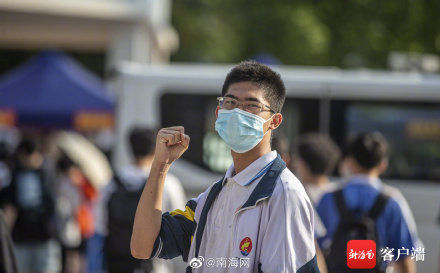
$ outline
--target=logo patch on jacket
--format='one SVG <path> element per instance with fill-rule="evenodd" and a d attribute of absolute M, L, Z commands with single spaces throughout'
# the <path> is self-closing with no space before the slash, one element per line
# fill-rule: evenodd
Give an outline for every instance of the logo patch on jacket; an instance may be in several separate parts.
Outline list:
<path fill-rule="evenodd" d="M 245 237 L 241 242 L 239 246 L 241 254 L 245 256 L 248 256 L 252 249 L 252 241 L 249 237 Z"/>

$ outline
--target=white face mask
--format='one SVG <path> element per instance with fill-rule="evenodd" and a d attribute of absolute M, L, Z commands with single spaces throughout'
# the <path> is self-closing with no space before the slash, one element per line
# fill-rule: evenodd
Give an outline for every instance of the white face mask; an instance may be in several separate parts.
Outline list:
<path fill-rule="evenodd" d="M 263 124 L 272 118 L 272 117 L 266 120 L 259 116 L 242 110 L 238 108 L 231 109 L 233 110 L 220 109 L 218 112 L 218 117 L 215 124 L 215 128 L 221 137 L 232 150 L 238 153 L 244 153 L 250 150 L 260 143 L 264 136 L 269 130 L 264 133 Z"/>

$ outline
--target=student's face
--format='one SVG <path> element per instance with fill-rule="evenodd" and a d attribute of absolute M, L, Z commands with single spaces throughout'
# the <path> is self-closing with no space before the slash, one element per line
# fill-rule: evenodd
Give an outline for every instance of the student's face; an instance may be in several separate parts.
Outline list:
<path fill-rule="evenodd" d="M 230 85 L 224 97 L 231 97 L 236 99 L 240 102 L 250 101 L 257 102 L 270 106 L 269 102 L 264 98 L 264 90 L 250 82 L 241 82 Z M 264 132 L 270 129 L 273 130 L 277 128 L 281 123 L 282 119 L 282 115 L 279 113 L 273 113 L 269 108 L 264 106 L 261 112 L 257 113 L 252 113 L 261 117 L 266 120 L 271 119 L 263 125 Z M 218 118 L 218 113 L 219 107 L 217 107 L 216 111 L 216 115 Z M 243 110 L 242 105 L 238 107 Z"/>

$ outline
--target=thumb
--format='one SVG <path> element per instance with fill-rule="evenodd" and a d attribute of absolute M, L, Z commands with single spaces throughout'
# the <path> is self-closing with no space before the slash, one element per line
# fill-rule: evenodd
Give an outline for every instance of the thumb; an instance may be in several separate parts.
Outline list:
<path fill-rule="evenodd" d="M 182 134 L 181 136 L 181 140 L 180 145 L 182 145 L 186 150 L 189 146 L 190 138 L 188 135 L 185 134 Z"/>

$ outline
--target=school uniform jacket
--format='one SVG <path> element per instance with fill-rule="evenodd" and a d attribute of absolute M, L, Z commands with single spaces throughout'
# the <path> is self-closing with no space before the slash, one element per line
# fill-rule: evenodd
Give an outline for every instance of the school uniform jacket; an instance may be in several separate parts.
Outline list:
<path fill-rule="evenodd" d="M 151 257 L 169 259 L 179 256 L 189 263 L 186 272 L 268 272 L 272 273 L 283 272 L 314 273 L 319 271 L 317 265 L 314 244 L 314 224 L 313 207 L 304 189 L 298 179 L 286 168 L 285 164 L 278 154 L 274 151 L 263 156 L 237 175 L 233 176 L 234 166 L 230 167 L 224 178 L 210 186 L 207 190 L 195 198 L 188 201 L 184 211 L 179 210 L 163 213 L 160 233 L 155 242 Z M 245 183 L 239 181 L 237 190 L 231 189 L 227 196 L 220 194 L 223 188 L 227 190 L 226 184 L 242 173 L 251 180 Z M 220 223 L 224 222 L 226 227 L 230 227 L 229 231 L 219 230 L 219 234 L 224 234 L 223 238 L 212 238 L 217 235 L 213 230 L 220 218 Z M 237 210 L 233 213 L 222 212 L 223 206 L 230 207 L 238 199 Z M 241 187 L 249 187 L 249 194 L 243 198 L 246 193 Z M 233 196 L 237 191 L 241 196 Z M 221 205 L 222 209 L 215 207 Z"/>

